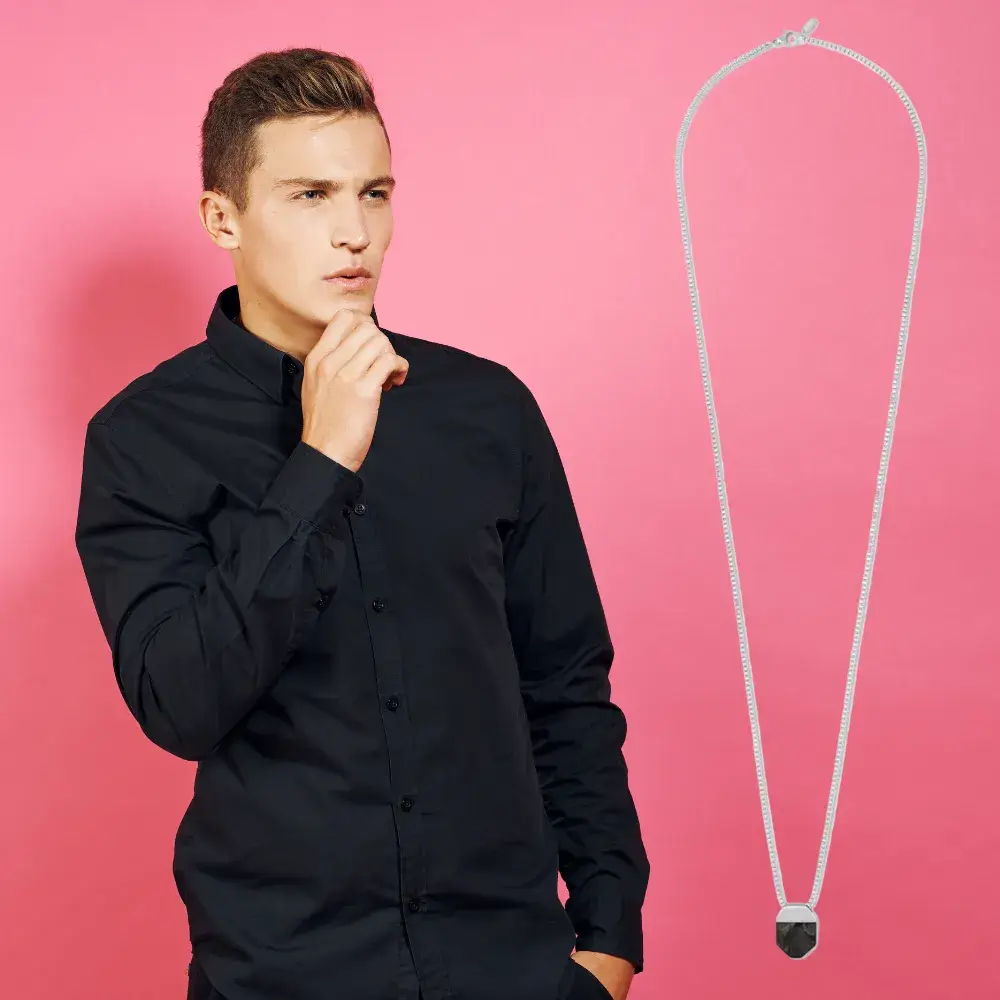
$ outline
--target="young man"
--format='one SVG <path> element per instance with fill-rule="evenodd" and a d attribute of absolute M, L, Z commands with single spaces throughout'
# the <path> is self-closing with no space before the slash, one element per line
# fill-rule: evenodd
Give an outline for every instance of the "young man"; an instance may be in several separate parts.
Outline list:
<path fill-rule="evenodd" d="M 622 752 L 627 722 L 610 697 L 611 640 L 559 453 L 532 393 L 507 367 L 461 350 L 380 327 L 372 303 L 393 228 L 390 146 L 370 82 L 355 61 L 322 50 L 296 49 L 262 54 L 232 72 L 213 95 L 203 124 L 201 221 L 215 244 L 231 253 L 237 283 L 219 293 L 203 339 L 138 378 L 102 406 L 87 425 L 76 543 L 124 700 L 146 736 L 169 753 L 197 763 L 193 797 L 177 831 L 173 872 L 191 928 L 190 1000 L 623 1000 L 643 960 L 641 914 L 649 872 Z M 446 271 L 449 249 L 436 245 L 427 254 L 430 273 Z M 556 890 L 560 870 L 571 894 L 564 908 Z"/>

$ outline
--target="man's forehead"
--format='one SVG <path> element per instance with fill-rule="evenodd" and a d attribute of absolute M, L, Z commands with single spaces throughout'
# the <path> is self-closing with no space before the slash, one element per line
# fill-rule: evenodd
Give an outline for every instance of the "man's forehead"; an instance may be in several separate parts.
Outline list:
<path fill-rule="evenodd" d="M 308 145 L 339 146 L 346 148 L 355 146 L 367 136 L 384 138 L 384 131 L 377 120 L 368 116 L 342 114 L 338 116 L 324 115 L 304 115 L 291 118 L 275 118 L 262 123 L 258 126 L 258 135 L 261 140 L 275 142 L 298 142 Z"/>
<path fill-rule="evenodd" d="M 261 127 L 258 137 L 260 160 L 259 174 L 269 186 L 282 178 L 307 177 L 325 178 L 334 183 L 358 181 L 364 183 L 375 178 L 384 178 L 390 174 L 389 159 L 380 143 L 368 149 L 366 144 L 358 141 L 357 135 L 346 131 L 333 132 L 328 129 L 318 129 L 304 119 L 299 121 L 278 120 L 266 123 Z"/>

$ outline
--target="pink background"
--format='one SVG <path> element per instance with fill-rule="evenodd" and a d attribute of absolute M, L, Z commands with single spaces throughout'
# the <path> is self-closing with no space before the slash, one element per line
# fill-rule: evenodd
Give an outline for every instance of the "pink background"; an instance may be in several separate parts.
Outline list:
<path fill-rule="evenodd" d="M 262 49 L 312 44 L 355 56 L 370 73 L 394 144 L 396 231 L 375 304 L 389 328 L 459 346 L 506 363 L 535 390 L 562 450 L 615 640 L 614 696 L 630 720 L 626 754 L 653 871 L 644 914 L 647 968 L 631 989 L 636 1000 L 1000 997 L 995 947 L 1000 866 L 997 480 L 997 180 L 1000 17 L 993 2 L 797 2 L 400 4 L 94 2 L 7 5 L 0 82 L 4 100 L 2 287 L 6 368 L 3 420 L 0 730 L 4 815 L 0 828 L 0 993 L 16 1000 L 181 1000 L 189 951 L 185 917 L 170 874 L 173 834 L 190 795 L 194 768 L 149 744 L 123 705 L 73 544 L 85 420 L 128 381 L 201 338 L 217 291 L 233 280 L 229 256 L 214 248 L 198 223 L 198 129 L 210 94 L 230 69 Z M 694 94 L 722 64 L 815 14 L 819 36 L 848 45 L 888 69 L 912 97 L 927 133 L 929 196 L 907 359 L 837 823 L 819 907 L 821 946 L 806 962 L 789 962 L 774 945 L 775 901 L 759 804 L 743 680 L 675 197 L 673 155 L 679 124 Z M 778 847 L 789 899 L 808 898 L 822 835 L 895 355 L 917 183 L 916 142 L 903 105 L 885 83 L 854 61 L 821 49 L 766 54 L 721 83 L 696 115 L 685 159 L 692 229 L 739 558 Z"/>

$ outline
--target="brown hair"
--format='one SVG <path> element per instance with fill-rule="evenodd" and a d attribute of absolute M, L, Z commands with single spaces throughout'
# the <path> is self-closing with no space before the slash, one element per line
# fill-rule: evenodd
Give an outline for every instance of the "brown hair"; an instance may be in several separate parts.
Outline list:
<path fill-rule="evenodd" d="M 201 129 L 201 166 L 203 191 L 215 190 L 229 197 L 242 215 L 249 203 L 249 178 L 262 161 L 257 138 L 258 126 L 271 120 L 320 114 L 335 117 L 358 115 L 374 117 L 386 132 L 384 122 L 375 102 L 374 87 L 362 67 L 349 57 L 314 48 L 292 48 L 262 53 L 230 72 L 212 96 Z"/>

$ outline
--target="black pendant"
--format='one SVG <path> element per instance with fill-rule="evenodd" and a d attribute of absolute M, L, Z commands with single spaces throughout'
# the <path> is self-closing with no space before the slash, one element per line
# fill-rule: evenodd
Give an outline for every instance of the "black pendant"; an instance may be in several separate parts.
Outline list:
<path fill-rule="evenodd" d="M 785 904 L 777 915 L 776 940 L 778 947 L 791 958 L 798 959 L 806 957 L 814 951 L 818 942 L 819 923 L 816 914 L 808 904 Z"/>

